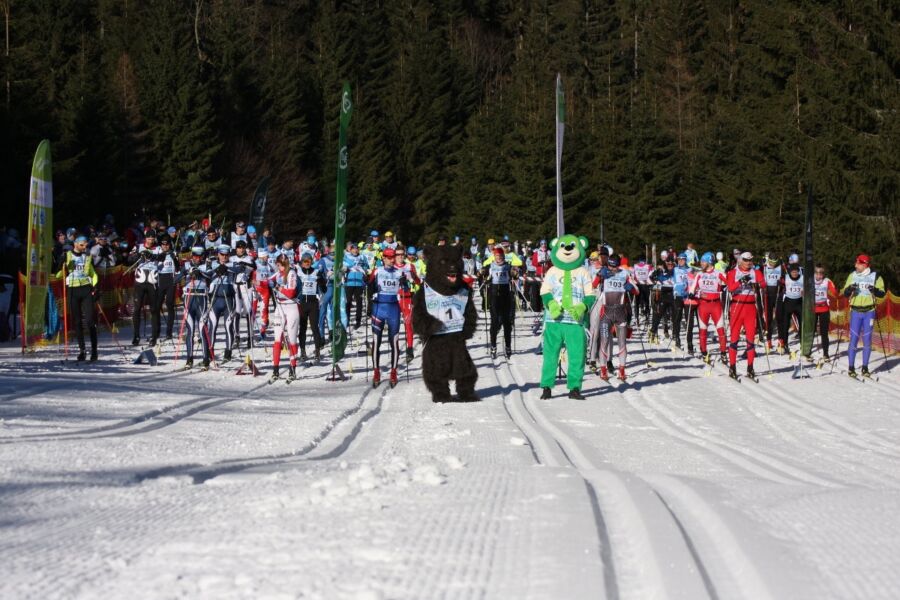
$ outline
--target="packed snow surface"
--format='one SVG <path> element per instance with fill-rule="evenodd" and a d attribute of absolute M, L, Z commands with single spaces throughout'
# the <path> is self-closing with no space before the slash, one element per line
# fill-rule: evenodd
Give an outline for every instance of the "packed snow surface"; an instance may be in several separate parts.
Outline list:
<path fill-rule="evenodd" d="M 539 400 L 540 354 L 530 321 L 520 318 L 513 359 L 490 360 L 482 329 L 469 346 L 479 368 L 481 403 L 433 405 L 421 380 L 418 356 L 396 386 L 370 387 L 364 351 L 344 362 L 347 382 L 326 382 L 326 363 L 300 368 L 300 380 L 267 384 L 270 365 L 265 348 L 253 350 L 264 376 L 236 376 L 237 359 L 208 372 L 176 372 L 172 346 L 164 346 L 158 366 L 131 365 L 107 335 L 98 362 L 79 365 L 52 347 L 25 356 L 12 344 L 0 352 L 0 598 L 301 598 L 305 599 L 474 598 L 894 599 L 900 597 L 900 378 L 893 363 L 873 353 L 874 381 L 859 382 L 842 373 L 847 363 L 808 369 L 809 378 L 794 379 L 795 363 L 782 356 L 757 357 L 758 382 L 729 380 L 721 363 L 713 367 L 660 346 L 629 342 L 628 384 L 585 375 L 585 401 L 569 400 L 561 382 L 548 402 Z"/>

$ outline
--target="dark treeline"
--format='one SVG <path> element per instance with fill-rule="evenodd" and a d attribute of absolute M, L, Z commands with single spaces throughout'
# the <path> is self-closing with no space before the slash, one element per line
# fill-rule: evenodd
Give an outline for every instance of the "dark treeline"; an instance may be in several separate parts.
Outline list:
<path fill-rule="evenodd" d="M 371 226 L 388 227 L 410 241 L 437 234 L 536 238 L 554 231 L 554 78 L 562 72 L 568 106 L 563 179 L 568 230 L 598 239 L 602 220 L 606 239 L 634 254 L 651 242 L 727 250 L 737 245 L 782 252 L 801 245 L 807 181 L 815 192 L 817 255 L 836 269 L 846 269 L 858 251 L 872 253 L 876 267 L 895 282 L 900 174 L 900 34 L 897 2 L 857 0 L 694 0 L 614 1 L 590 0 L 349 1 L 241 0 L 0 0 L 7 34 L 2 61 L 0 186 L 16 225 L 24 227 L 30 162 L 40 138 L 53 141 L 57 225 L 80 225 L 110 211 L 121 221 L 146 212 L 175 219 L 204 215 L 246 217 L 252 191 L 262 176 L 272 176 L 269 217 L 278 235 L 300 234 L 311 226 L 328 233 L 333 227 L 337 126 L 341 81 L 350 80 L 356 105 L 350 131 L 350 231 L 359 234 Z"/>

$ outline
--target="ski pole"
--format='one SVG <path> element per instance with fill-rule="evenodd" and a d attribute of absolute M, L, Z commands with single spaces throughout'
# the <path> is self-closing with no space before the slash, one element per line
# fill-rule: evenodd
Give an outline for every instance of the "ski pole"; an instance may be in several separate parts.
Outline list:
<path fill-rule="evenodd" d="M 184 338 L 184 331 L 189 310 L 190 299 L 192 294 L 188 293 L 182 296 L 187 299 L 184 303 L 182 322 L 179 329 L 178 344 L 175 351 L 175 361 L 177 362 L 179 358 L 179 351 Z"/>
<path fill-rule="evenodd" d="M 770 361 L 769 356 L 769 351 L 767 345 L 764 344 L 766 360 L 767 362 L 768 375 L 771 377 L 772 373 Z M 760 304 L 762 304 L 761 295 L 761 291 L 760 287 L 756 284 L 754 284 L 756 288 L 757 295 L 760 299 Z M 762 326 L 763 321 L 762 319 L 762 315 L 757 312 L 757 321 L 759 322 L 759 326 Z"/>
<path fill-rule="evenodd" d="M 878 331 L 880 340 L 885 358 L 885 366 L 888 361 L 888 357 L 886 345 L 885 345 L 881 326 L 880 326 L 876 310 L 875 319 L 875 326 Z"/>
<path fill-rule="evenodd" d="M 108 318 L 100 305 L 99 300 L 95 300 L 96 306 L 100 314 L 107 326 L 110 331 L 113 340 L 119 350 L 122 354 L 124 359 L 127 361 L 128 357 L 124 348 L 118 340 L 114 330 Z"/>
<path fill-rule="evenodd" d="M 844 327 L 838 328 L 838 333 L 839 335 L 834 354 L 832 358 L 832 365 L 828 375 L 833 374 L 834 368 L 839 356 L 840 345 L 844 334 L 844 329 L 845 327 L 849 328 L 849 321 L 850 315 L 848 306 L 848 310 L 844 318 Z"/>
<path fill-rule="evenodd" d="M 68 319 L 67 296 L 68 289 L 67 282 L 67 267 L 68 257 L 67 255 L 63 263 L 63 297 L 64 319 L 64 355 L 66 362 L 68 359 Z"/>

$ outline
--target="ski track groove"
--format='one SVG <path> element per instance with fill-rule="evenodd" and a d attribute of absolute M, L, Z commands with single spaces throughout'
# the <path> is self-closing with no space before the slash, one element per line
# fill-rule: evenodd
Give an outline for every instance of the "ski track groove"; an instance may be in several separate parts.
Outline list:
<path fill-rule="evenodd" d="M 641 404 L 629 394 L 634 389 L 624 389 L 623 397 L 629 405 L 656 426 L 674 438 L 712 453 L 751 474 L 775 483 L 788 485 L 809 484 L 832 488 L 844 487 L 837 483 L 807 472 L 770 455 L 722 439 L 716 435 L 705 433 L 694 427 L 657 401 L 642 387 L 636 390 L 645 403 Z"/>
<path fill-rule="evenodd" d="M 892 473 L 871 467 L 863 461 L 846 459 L 841 455 L 833 451 L 827 451 L 820 444 L 813 449 L 821 451 L 819 457 L 836 465 L 849 472 L 865 472 L 875 482 L 863 484 L 872 489 L 879 489 L 878 483 L 883 483 L 887 481 L 900 485 L 900 480 Z M 778 434 L 781 439 L 791 443 L 805 453 L 811 449 L 810 444 L 797 437 L 794 432 L 787 429 L 780 424 L 776 416 L 759 410 L 754 402 L 745 399 L 738 402 L 766 428 Z M 852 444 L 852 440 L 844 439 L 843 435 L 837 434 L 836 438 Z M 816 425 L 815 421 L 799 416 L 812 425 Z M 741 391 L 746 396 L 751 392 Z M 858 449 L 861 445 L 853 444 Z"/>
<path fill-rule="evenodd" d="M 687 531 L 681 527 L 673 512 L 668 511 L 667 516 L 660 514 L 661 499 L 652 504 L 647 501 L 646 494 L 638 501 L 635 492 L 643 492 L 648 485 L 637 477 L 629 484 L 618 474 L 610 470 L 600 470 L 581 449 L 578 441 L 564 432 L 544 414 L 539 401 L 522 394 L 523 380 L 516 364 L 506 362 L 507 371 L 516 385 L 519 400 L 531 421 L 526 420 L 518 426 L 536 429 L 532 434 L 535 438 L 549 438 L 554 443 L 542 442 L 542 447 L 546 449 L 545 461 L 565 464 L 576 470 L 582 478 L 594 504 L 603 562 L 606 597 L 619 599 L 640 589 L 645 595 L 653 597 L 718 598 L 712 582 L 704 576 L 705 571 L 697 555 L 690 550 L 693 544 Z M 661 540 L 652 538 L 661 516 L 668 527 L 678 529 L 676 536 L 684 545 L 681 552 L 664 556 L 654 547 Z M 607 510 L 612 510 L 613 519 L 608 525 L 605 516 Z M 617 532 L 608 530 L 608 526 L 619 529 L 617 542 L 612 541 Z M 673 581 L 673 571 L 680 572 L 681 581 Z M 628 568 L 643 574 L 635 578 Z M 504 402 L 510 403 L 509 395 L 505 395 Z M 561 453 L 564 463 L 556 453 Z"/>
<path fill-rule="evenodd" d="M 292 468 L 297 464 L 313 460 L 324 460 L 337 458 L 347 450 L 362 430 L 365 424 L 380 413 L 383 401 L 390 391 L 389 387 L 382 388 L 374 405 L 367 407 L 367 401 L 375 390 L 368 385 L 366 390 L 355 405 L 343 411 L 322 428 L 307 444 L 300 448 L 289 452 L 250 458 L 220 460 L 210 465 L 177 465 L 136 474 L 136 482 L 171 476 L 190 476 L 195 484 L 200 484 L 224 475 L 233 475 L 244 472 L 251 473 L 258 471 L 269 473 L 274 471 Z M 334 449 L 324 443 L 336 432 L 351 426 L 348 420 L 365 409 L 359 419 L 353 420 L 350 432 L 340 440 Z M 316 449 L 328 453 L 321 456 L 315 454 Z"/>

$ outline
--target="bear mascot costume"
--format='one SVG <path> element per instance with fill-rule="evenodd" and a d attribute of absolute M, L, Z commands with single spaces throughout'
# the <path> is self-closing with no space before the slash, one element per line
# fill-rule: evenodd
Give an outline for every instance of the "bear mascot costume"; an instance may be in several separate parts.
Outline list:
<path fill-rule="evenodd" d="M 416 291 L 413 300 L 413 323 L 414 331 L 424 343 L 422 358 L 423 379 L 432 396 L 433 402 L 449 402 L 455 400 L 450 396 L 449 380 L 456 380 L 457 399 L 461 402 L 472 402 L 480 400 L 474 388 L 477 380 L 477 370 L 467 350 L 466 341 L 473 336 L 477 328 L 477 314 L 474 306 L 471 289 L 463 280 L 462 246 L 430 246 L 425 248 L 426 273 L 422 287 Z"/>
<path fill-rule="evenodd" d="M 580 392 L 583 378 L 585 362 L 586 336 L 584 325 L 585 316 L 596 299 L 592 292 L 592 279 L 588 270 L 583 266 L 588 242 L 587 238 L 565 235 L 551 241 L 550 256 L 553 266 L 545 272 L 540 292 L 544 307 L 543 362 L 541 375 L 542 399 L 550 399 L 551 389 L 555 382 L 559 357 L 562 345 L 566 347 L 568 358 L 567 383 L 570 399 L 584 399 Z"/>

